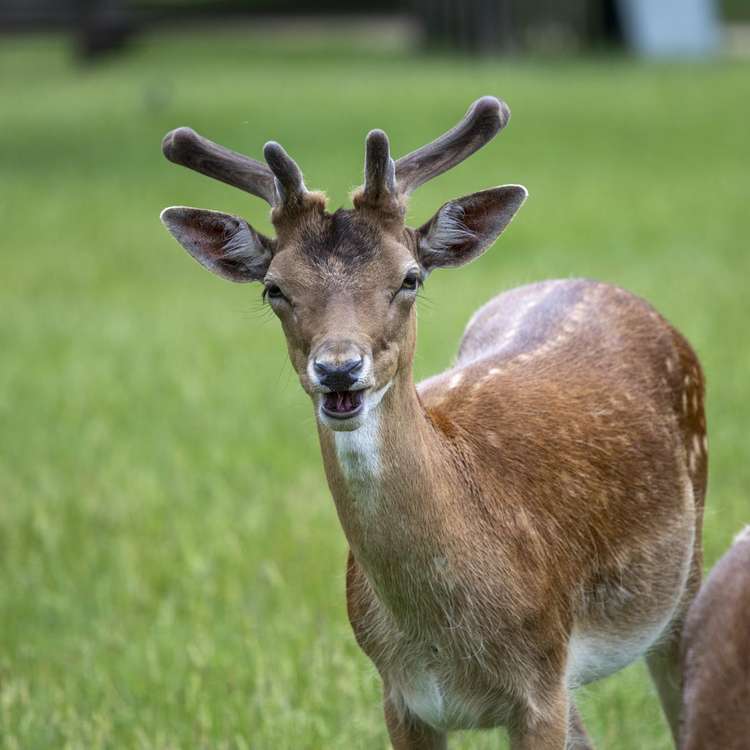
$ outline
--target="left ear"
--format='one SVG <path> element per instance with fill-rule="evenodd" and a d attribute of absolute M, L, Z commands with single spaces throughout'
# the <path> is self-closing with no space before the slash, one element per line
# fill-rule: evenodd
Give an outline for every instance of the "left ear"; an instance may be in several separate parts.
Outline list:
<path fill-rule="evenodd" d="M 507 185 L 482 191 L 448 202 L 441 207 L 431 220 L 417 230 L 419 260 L 424 269 L 429 272 L 435 268 L 460 266 L 469 262 L 487 250 L 507 226 L 527 197 L 527 190 L 521 185 Z"/>
<path fill-rule="evenodd" d="M 276 242 L 256 231 L 242 218 L 215 211 L 177 206 L 163 210 L 160 217 L 162 222 L 173 237 L 200 263 L 209 270 L 226 279 L 237 282 L 262 281 L 272 259 Z"/>

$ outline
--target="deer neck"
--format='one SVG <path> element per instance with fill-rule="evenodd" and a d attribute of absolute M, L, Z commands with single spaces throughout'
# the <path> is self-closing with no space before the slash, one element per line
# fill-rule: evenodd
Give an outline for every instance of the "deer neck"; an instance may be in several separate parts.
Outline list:
<path fill-rule="evenodd" d="M 320 439 L 326 474 L 342 526 L 355 557 L 368 573 L 384 565 L 407 564 L 409 559 L 435 554 L 434 546 L 439 545 L 445 519 L 442 506 L 445 498 L 459 496 L 460 481 L 453 452 L 444 435 L 432 424 L 419 399 L 410 372 L 395 378 L 382 395 L 379 405 L 373 409 L 364 425 L 352 432 L 334 432 L 319 425 Z"/>

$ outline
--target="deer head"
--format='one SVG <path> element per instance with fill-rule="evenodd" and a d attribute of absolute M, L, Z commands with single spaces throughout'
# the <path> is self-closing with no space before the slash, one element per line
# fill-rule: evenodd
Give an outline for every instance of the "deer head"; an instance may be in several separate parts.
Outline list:
<path fill-rule="evenodd" d="M 496 240 L 525 200 L 527 192 L 521 185 L 506 185 L 485 190 L 445 203 L 427 223 L 415 230 L 404 223 L 408 195 L 419 186 L 455 166 L 491 140 L 507 123 L 511 114 L 505 104 L 492 97 L 484 97 L 475 102 L 457 126 L 429 144 L 393 162 L 386 133 L 375 129 L 367 135 L 364 185 L 353 194 L 354 208 L 327 212 L 324 194 L 307 190 L 300 169 L 279 144 L 271 141 L 263 147 L 266 165 L 217 145 L 185 127 L 172 131 L 164 138 L 163 149 L 166 158 L 265 199 L 271 206 L 276 238 L 265 237 L 241 218 L 215 211 L 183 207 L 165 208 L 160 217 L 168 230 L 198 262 L 218 275 L 236 282 L 260 281 L 264 296 L 283 326 L 292 363 L 306 392 L 313 398 L 319 421 L 332 430 L 354 430 L 362 425 L 399 374 L 410 379 L 416 332 L 415 299 L 419 288 L 434 268 L 460 266 L 479 256 Z"/>

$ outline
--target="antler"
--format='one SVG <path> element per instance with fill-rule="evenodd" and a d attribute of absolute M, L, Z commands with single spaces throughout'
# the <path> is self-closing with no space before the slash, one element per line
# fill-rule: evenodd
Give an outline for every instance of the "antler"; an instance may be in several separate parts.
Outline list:
<path fill-rule="evenodd" d="M 450 169 L 460 163 L 486 144 L 507 124 L 510 118 L 510 111 L 507 105 L 495 97 L 485 96 L 473 103 L 462 120 L 455 127 L 432 142 L 401 158 L 396 163 L 396 178 L 400 191 L 407 195 L 424 183 Z"/>
<path fill-rule="evenodd" d="M 271 205 L 275 205 L 274 175 L 267 166 L 251 158 L 223 147 L 203 137 L 189 127 L 181 127 L 169 132 L 162 141 L 162 151 L 168 160 L 243 190 L 265 200 Z"/>
<path fill-rule="evenodd" d="M 393 162 L 390 156 L 387 136 L 382 131 L 376 130 L 369 132 L 366 143 L 365 184 L 361 194 L 361 202 L 377 203 L 387 196 L 397 199 L 406 197 L 422 184 L 454 167 L 490 141 L 510 120 L 510 110 L 506 104 L 494 97 L 484 96 L 473 103 L 462 120 L 452 129 L 430 143 Z"/>
<path fill-rule="evenodd" d="M 302 206 L 308 193 L 303 180 L 302 172 L 296 163 L 278 143 L 271 141 L 264 145 L 264 156 L 275 178 L 276 206 Z"/>
<path fill-rule="evenodd" d="M 242 154 L 232 151 L 201 136 L 190 128 L 180 127 L 168 133 L 163 140 L 162 149 L 165 157 L 171 161 L 238 188 L 263 199 L 275 208 L 301 205 L 308 192 L 304 184 L 300 169 L 279 144 L 270 141 L 263 149 L 268 166 Z"/>
<path fill-rule="evenodd" d="M 396 165 L 391 157 L 388 136 L 381 130 L 372 130 L 368 135 L 366 141 L 365 180 L 364 193 L 370 201 L 378 201 L 386 194 L 396 194 Z"/>
<path fill-rule="evenodd" d="M 506 104 L 494 97 L 485 96 L 473 103 L 460 123 L 437 139 L 394 162 L 390 155 L 388 138 L 382 130 L 373 130 L 368 135 L 366 143 L 365 184 L 354 204 L 380 205 L 391 200 L 403 208 L 403 200 L 420 185 L 457 165 L 491 140 L 509 121 L 510 111 Z M 280 145 L 272 141 L 265 144 L 264 151 L 267 166 L 251 158 L 223 147 L 201 136 L 190 128 L 182 127 L 167 133 L 162 144 L 163 154 L 171 161 L 241 189 L 265 200 L 275 209 L 299 207 L 323 201 L 325 197 L 307 191 L 299 167 Z"/>

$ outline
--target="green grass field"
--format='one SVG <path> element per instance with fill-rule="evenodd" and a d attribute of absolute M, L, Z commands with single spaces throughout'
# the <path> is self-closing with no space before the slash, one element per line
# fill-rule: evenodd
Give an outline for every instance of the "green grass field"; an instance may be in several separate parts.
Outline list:
<path fill-rule="evenodd" d="M 260 201 L 165 162 L 158 147 L 164 132 L 181 123 L 257 158 L 266 139 L 278 139 L 299 159 L 311 187 L 324 187 L 337 205 L 360 179 L 364 136 L 372 126 L 387 129 L 398 156 L 452 125 L 475 97 L 489 92 L 507 99 L 514 113 L 509 128 L 484 152 L 417 192 L 410 211 L 414 223 L 423 221 L 447 198 L 505 182 L 524 182 L 531 197 L 506 235 L 479 263 L 431 277 L 421 306 L 417 377 L 446 367 L 472 309 L 502 289 L 540 278 L 586 275 L 621 284 L 647 297 L 689 337 L 702 358 L 708 378 L 711 473 L 705 538 L 708 564 L 715 561 L 750 515 L 750 392 L 748 206 L 748 63 L 650 66 L 623 60 L 476 63 L 309 41 L 301 47 L 237 33 L 146 38 L 131 55 L 86 70 L 74 68 L 62 39 L 4 40 L 0 49 L 0 624 L 0 749 L 386 748 L 375 670 L 354 644 L 343 606 L 345 545 L 323 477 L 311 409 L 287 361 L 283 337 L 255 286 L 231 285 L 205 272 L 182 252 L 157 221 L 162 207 L 181 203 L 238 212 L 268 232 L 267 207 Z M 597 745 L 608 750 L 667 750 L 671 745 L 644 667 L 640 664 L 582 692 L 581 709 Z M 496 748 L 504 742 L 496 733 L 454 735 L 452 748 Z"/>

